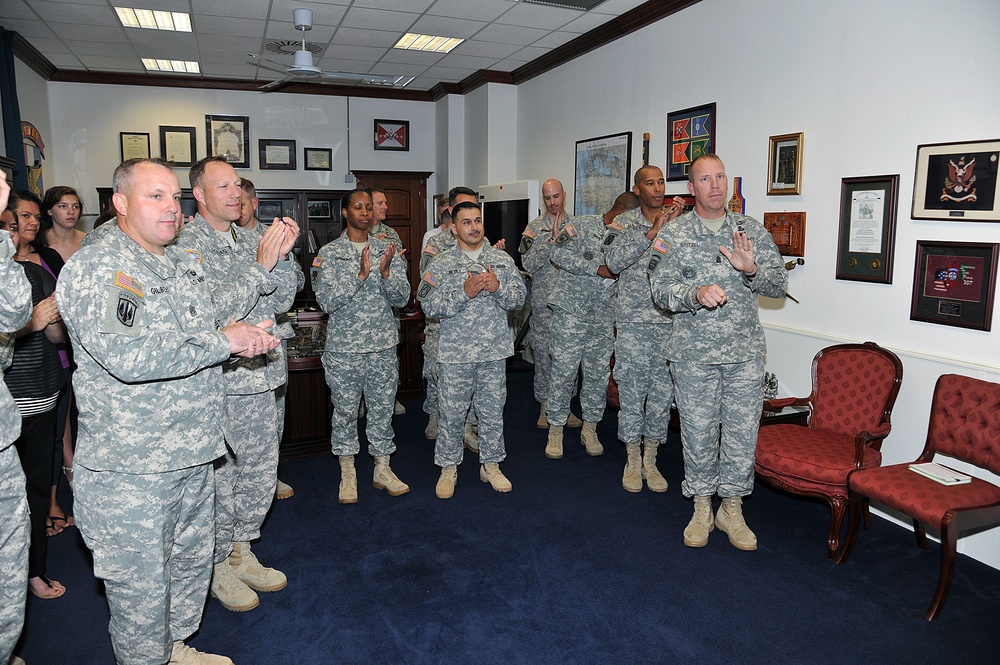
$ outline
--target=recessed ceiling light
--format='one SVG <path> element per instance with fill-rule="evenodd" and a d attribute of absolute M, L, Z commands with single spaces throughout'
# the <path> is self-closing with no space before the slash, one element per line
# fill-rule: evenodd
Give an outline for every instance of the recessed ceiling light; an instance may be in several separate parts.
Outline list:
<path fill-rule="evenodd" d="M 448 53 L 464 41 L 464 39 L 411 33 L 406 33 L 403 37 L 398 40 L 394 48 L 409 50 L 416 50 L 428 52 Z"/>
<path fill-rule="evenodd" d="M 191 23 L 189 14 L 181 12 L 173 12 L 144 9 L 137 9 L 116 6 L 115 10 L 121 23 L 125 27 L 153 29 L 188 32 L 192 31 Z"/>
<path fill-rule="evenodd" d="M 142 62 L 145 68 L 150 71 L 157 71 L 181 73 L 200 73 L 200 67 L 198 62 L 192 61 L 187 61 L 163 59 L 142 58 Z"/>

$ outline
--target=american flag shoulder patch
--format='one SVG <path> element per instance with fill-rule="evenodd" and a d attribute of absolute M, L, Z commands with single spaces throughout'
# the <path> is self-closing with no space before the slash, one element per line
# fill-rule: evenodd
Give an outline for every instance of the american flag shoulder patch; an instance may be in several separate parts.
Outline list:
<path fill-rule="evenodd" d="M 535 238 L 537 234 L 536 233 L 536 232 L 529 228 L 526 228 L 522 235 L 527 237 L 530 238 Z"/>
<path fill-rule="evenodd" d="M 321 266 L 324 261 L 324 259 L 318 256 L 315 256 L 312 262 L 312 267 L 314 267 L 318 268 Z"/>
<path fill-rule="evenodd" d="M 624 225 L 619 221 L 615 220 L 615 221 L 608 225 L 608 228 L 613 229 L 618 231 L 622 231 L 624 229 Z"/>
<path fill-rule="evenodd" d="M 653 250 L 663 254 L 667 253 L 670 248 L 670 244 L 659 238 L 656 238 L 652 246 Z"/>
<path fill-rule="evenodd" d="M 122 288 L 135 294 L 140 297 L 144 297 L 143 292 L 142 285 L 123 272 L 117 270 L 114 285 L 121 288 Z"/>
<path fill-rule="evenodd" d="M 196 263 L 200 264 L 202 261 L 202 254 L 200 251 L 192 249 L 186 249 L 185 251 L 193 258 L 195 259 Z"/>
<path fill-rule="evenodd" d="M 439 278 L 428 271 L 423 276 L 422 281 L 428 284 L 433 287 L 438 285 Z"/>
<path fill-rule="evenodd" d="M 424 254 L 425 253 L 431 256 L 435 256 L 439 251 L 437 247 L 432 245 L 428 245 L 424 250 Z"/>

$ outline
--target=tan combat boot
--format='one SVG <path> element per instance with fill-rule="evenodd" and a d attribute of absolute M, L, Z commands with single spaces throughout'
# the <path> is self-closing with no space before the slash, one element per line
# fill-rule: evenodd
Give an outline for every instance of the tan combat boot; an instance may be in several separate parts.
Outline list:
<path fill-rule="evenodd" d="M 484 482 L 488 482 L 496 492 L 511 492 L 512 486 L 510 482 L 499 469 L 497 462 L 487 462 L 481 466 L 480 478 Z"/>
<path fill-rule="evenodd" d="M 425 429 L 425 438 L 429 440 L 436 440 L 438 437 L 438 419 L 437 414 L 430 414 L 429 416 L 428 423 Z"/>
<path fill-rule="evenodd" d="M 657 449 L 659 442 L 643 437 L 644 447 L 642 463 L 642 478 L 646 480 L 647 485 L 651 491 L 658 492 L 667 492 L 668 484 L 657 468 L 656 463 Z"/>
<path fill-rule="evenodd" d="M 479 454 L 478 435 L 478 426 L 469 423 L 466 423 L 463 436 L 463 444 L 469 451 Z"/>
<path fill-rule="evenodd" d="M 642 488 L 640 442 L 626 444 L 628 458 L 622 479 L 623 488 L 630 492 L 640 492 Z"/>
<path fill-rule="evenodd" d="M 250 544 L 246 542 L 233 542 L 233 550 L 228 559 L 229 563 L 234 569 L 236 575 L 242 582 L 252 589 L 262 592 L 271 592 L 283 589 L 287 586 L 287 578 L 281 571 L 261 565 L 251 550 Z"/>
<path fill-rule="evenodd" d="M 712 496 L 693 496 L 694 513 L 683 533 L 683 542 L 686 547 L 703 547 L 707 544 L 709 534 L 714 528 L 712 509 Z"/>
<path fill-rule="evenodd" d="M 242 612 L 252 610 L 260 604 L 256 593 L 237 576 L 236 570 L 227 560 L 214 565 L 210 589 L 211 595 L 219 600 L 226 609 L 235 612 Z"/>
<path fill-rule="evenodd" d="M 547 405 L 546 401 L 541 403 L 540 413 L 536 422 L 536 427 L 543 429 L 549 429 L 549 424 L 547 418 Z"/>
<path fill-rule="evenodd" d="M 357 480 L 353 455 L 344 455 L 339 457 L 341 469 L 341 479 L 339 490 L 338 502 L 341 504 L 352 504 L 357 503 L 358 499 L 357 486 Z"/>
<path fill-rule="evenodd" d="M 457 466 L 451 466 L 443 467 L 441 473 L 440 477 L 436 485 L 436 496 L 441 499 L 448 499 L 453 496 L 457 479 Z"/>
<path fill-rule="evenodd" d="M 188 646 L 183 641 L 175 641 L 172 646 L 172 651 L 167 665 L 234 665 L 233 661 L 227 657 L 198 651 Z M 13 665 L 13 659 L 10 664 Z M 25 661 L 21 661 L 22 665 Z"/>
<path fill-rule="evenodd" d="M 292 487 L 278 479 L 276 485 L 275 494 L 275 498 L 281 500 L 291 498 L 294 494 L 294 490 Z"/>
<path fill-rule="evenodd" d="M 753 551 L 757 549 L 757 540 L 755 535 L 746 524 L 742 512 L 742 497 L 729 497 L 722 500 L 722 504 L 718 510 L 715 521 L 720 530 L 728 535 L 731 544 L 738 549 L 746 551 Z"/>
<path fill-rule="evenodd" d="M 587 454 L 591 456 L 599 456 L 603 454 L 604 449 L 599 439 L 596 431 L 597 423 L 588 421 L 584 423 L 581 433 L 581 443 L 585 446 Z"/>
<path fill-rule="evenodd" d="M 547 443 L 545 449 L 545 455 L 550 459 L 561 459 L 563 456 L 563 426 L 550 425 L 548 432 Z"/>
<path fill-rule="evenodd" d="M 374 471 L 373 482 L 375 489 L 385 489 L 392 496 L 399 496 L 409 492 L 409 486 L 398 479 L 389 466 L 389 456 L 375 456 L 376 465 Z"/>
<path fill-rule="evenodd" d="M 582 427 L 584 423 L 581 419 L 576 416 L 570 411 L 567 418 L 566 426 L 572 428 L 578 428 Z"/>

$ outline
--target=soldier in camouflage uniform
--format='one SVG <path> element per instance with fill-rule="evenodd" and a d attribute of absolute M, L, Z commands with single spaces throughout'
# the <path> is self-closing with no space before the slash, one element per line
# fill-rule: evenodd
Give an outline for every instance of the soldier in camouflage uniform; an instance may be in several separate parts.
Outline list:
<path fill-rule="evenodd" d="M 8 663 L 23 626 L 27 583 L 29 539 L 29 519 L 25 488 L 25 479 L 18 456 L 12 444 L 20 435 L 21 416 L 6 384 L 0 380 L 0 513 L 3 517 L 0 521 L 0 663 Z M 27 324 L 32 311 L 31 288 L 24 270 L 12 258 L 16 249 L 7 231 L 1 231 L 0 236 L 0 283 L 4 284 L 0 292 L 0 332 L 13 333 Z M 13 352 L 13 335 L 8 343 L 0 344 L 0 370 L 7 368 L 11 363 Z M 0 213 L 6 208 L 10 188 L 4 179 L 0 177 Z"/>
<path fill-rule="evenodd" d="M 294 331 L 286 313 L 275 313 L 276 335 L 282 339 L 281 345 L 271 353 L 267 363 L 268 383 L 272 385 L 276 403 L 276 416 L 279 445 L 283 435 L 285 415 L 285 397 L 287 389 L 287 340 L 294 336 Z M 254 183 L 247 178 L 241 178 L 241 216 L 237 223 L 240 227 L 256 233 L 258 237 L 262 238 L 267 227 L 256 219 L 258 200 Z M 301 265 L 291 253 L 287 258 L 295 276 L 297 293 L 301 291 L 305 284 L 305 278 Z M 276 479 L 275 499 L 287 499 L 294 495 L 294 488 Z"/>
<path fill-rule="evenodd" d="M 452 210 L 458 246 L 439 255 L 423 274 L 417 293 L 426 314 L 441 319 L 438 361 L 440 400 L 440 434 L 435 446 L 435 463 L 443 469 L 436 487 L 436 495 L 444 500 L 453 496 L 458 466 L 462 460 L 463 425 L 473 399 L 479 418 L 480 478 L 499 492 L 509 492 L 512 486 L 497 466 L 505 457 L 503 433 L 503 410 L 506 399 L 506 358 L 513 355 L 513 342 L 507 322 L 507 312 L 520 308 L 524 302 L 526 288 L 518 270 L 508 254 L 485 243 L 481 210 L 476 203 L 462 202 Z"/>
<path fill-rule="evenodd" d="M 436 440 L 439 432 L 439 410 L 437 364 L 438 343 L 440 319 L 425 315 L 424 365 L 422 375 L 427 381 L 427 395 L 424 405 L 424 410 L 428 415 L 428 424 L 425 430 L 425 436 L 430 440 Z M 458 245 L 453 230 L 451 211 L 458 203 L 467 202 L 478 203 L 478 196 L 475 191 L 463 186 L 456 186 L 449 191 L 448 205 L 441 223 L 442 232 L 430 238 L 421 253 L 419 267 L 421 274 L 425 272 L 434 258 L 439 254 Z M 468 413 L 463 440 L 465 445 L 474 452 L 478 452 L 478 439 L 476 414 L 474 408 Z"/>
<path fill-rule="evenodd" d="M 653 303 L 649 292 L 648 265 L 658 254 L 654 253 L 653 239 L 660 229 L 683 210 L 682 202 L 674 201 L 670 206 L 664 207 L 665 181 L 661 170 L 654 166 L 643 166 L 635 174 L 633 192 L 639 199 L 639 208 L 619 216 L 608 228 L 604 242 L 606 263 L 610 270 L 619 275 L 616 306 L 615 379 L 618 385 L 620 406 L 618 436 L 625 443 L 628 457 L 622 480 L 623 487 L 630 492 L 641 492 L 643 478 L 653 492 L 665 492 L 668 484 L 656 467 L 657 447 L 666 440 L 673 389 L 668 367 L 666 349 L 671 333 L 671 315 Z"/>
<path fill-rule="evenodd" d="M 118 664 L 160 665 L 169 662 L 231 664 L 228 658 L 197 653 L 182 642 L 198 629 L 212 572 L 214 495 L 212 461 L 224 454 L 225 390 L 221 366 L 233 354 L 250 357 L 272 350 L 279 342 L 261 328 L 241 322 L 227 325 L 216 307 L 200 256 L 172 244 L 181 219 L 179 182 L 166 161 L 145 159 L 127 161 L 115 170 L 113 200 L 120 224 L 100 242 L 82 249 L 66 264 L 55 293 L 79 366 L 73 378 L 80 410 L 74 486 L 77 525 L 93 555 L 96 576 L 103 579 L 111 612 L 110 634 Z"/>
<path fill-rule="evenodd" d="M 605 265 L 603 242 L 606 226 L 612 223 L 616 216 L 639 205 L 635 194 L 628 193 L 620 195 L 610 210 L 603 216 L 574 217 L 555 238 L 551 252 L 551 263 L 561 271 L 548 301 L 553 313 L 550 347 L 552 362 L 551 379 L 547 409 L 549 428 L 545 455 L 552 459 L 560 459 L 563 453 L 562 439 L 576 377 L 582 364 L 583 379 L 580 394 L 584 419 L 581 440 L 590 456 L 602 455 L 604 449 L 596 433 L 597 423 L 603 418 L 610 372 L 610 358 L 614 344 L 614 320 L 613 303 L 615 288 L 614 276 Z"/>
<path fill-rule="evenodd" d="M 372 201 L 364 190 L 354 190 L 344 197 L 342 210 L 347 226 L 340 237 L 322 247 L 314 262 L 319 274 L 315 287 L 317 302 L 328 314 L 326 345 L 322 360 L 333 406 L 331 445 L 333 454 L 339 457 L 341 469 L 340 504 L 356 504 L 358 497 L 354 457 L 360 450 L 356 412 L 363 395 L 368 406 L 367 429 L 369 453 L 375 457 L 373 484 L 376 489 L 385 489 L 393 497 L 409 492 L 409 487 L 395 476 L 389 465 L 390 455 L 396 451 L 391 422 L 394 398 L 398 385 L 398 362 L 396 347 L 399 341 L 399 331 L 392 308 L 404 306 L 410 295 L 405 263 L 396 251 L 397 245 L 368 234 Z"/>
<path fill-rule="evenodd" d="M 546 403 L 549 398 L 551 379 L 550 337 L 552 328 L 552 311 L 549 307 L 549 298 L 560 271 L 551 263 L 553 242 L 566 225 L 572 223 L 573 218 L 565 213 L 565 192 L 560 181 L 551 179 L 544 181 L 541 189 L 546 211 L 529 223 L 523 232 L 518 250 L 522 257 L 522 264 L 531 277 L 530 317 L 528 339 L 534 363 L 534 398 L 541 404 L 537 426 L 546 430 L 549 426 Z M 582 421 L 570 412 L 566 424 L 571 427 L 582 427 Z M 574 376 L 573 387 L 576 381 Z"/>
<path fill-rule="evenodd" d="M 288 584 L 283 572 L 260 565 L 249 544 L 260 537 L 260 528 L 274 498 L 279 450 L 276 404 L 273 392 L 282 370 L 267 367 L 279 361 L 277 353 L 227 364 L 224 368 L 228 422 L 226 457 L 216 465 L 216 550 L 211 593 L 230 611 L 248 611 L 260 603 L 255 591 L 270 592 L 282 589 Z M 252 322 L 275 319 L 276 314 L 289 311 L 296 292 L 296 277 L 287 256 L 296 241 L 299 227 L 288 217 L 271 224 L 261 238 L 256 232 L 245 230 L 235 223 L 241 217 L 242 181 L 232 166 L 220 157 L 208 157 L 193 165 L 189 175 L 199 214 L 181 230 L 178 245 L 201 253 L 202 263 L 211 283 L 215 300 L 228 319 Z M 245 299 L 231 303 L 230 294 L 245 291 L 255 280 L 260 282 L 248 307 Z"/>
<path fill-rule="evenodd" d="M 663 229 L 654 243 L 662 258 L 650 267 L 651 292 L 656 303 L 674 312 L 674 330 L 667 351 L 676 388 L 685 466 L 682 494 L 694 497 L 694 515 L 683 534 L 685 546 L 704 547 L 714 526 L 728 534 L 731 544 L 742 550 L 756 550 L 756 537 L 746 524 L 741 511 L 742 498 L 753 492 L 754 458 L 763 398 L 761 386 L 766 339 L 758 315 L 758 295 L 777 298 L 784 296 L 787 278 L 782 259 L 768 231 L 754 218 L 727 211 L 728 181 L 722 161 L 712 154 L 697 157 L 689 167 L 689 191 L 696 197 L 695 209 Z M 717 493 L 723 501 L 713 521 L 712 498 Z"/>

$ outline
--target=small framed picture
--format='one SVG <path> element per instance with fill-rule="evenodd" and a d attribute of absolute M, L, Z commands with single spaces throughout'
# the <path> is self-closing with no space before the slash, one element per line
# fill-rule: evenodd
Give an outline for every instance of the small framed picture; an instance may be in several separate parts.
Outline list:
<path fill-rule="evenodd" d="M 1000 188 L 998 184 L 998 162 L 1000 158 L 1000 139 L 954 143 L 918 145 L 917 152 L 911 216 L 915 219 L 925 219 L 955 221 L 1000 221 Z"/>
<path fill-rule="evenodd" d="M 308 214 L 310 219 L 330 219 L 332 216 L 331 203 L 327 200 L 309 200 L 307 203 Z"/>
<path fill-rule="evenodd" d="M 286 216 L 282 204 L 282 200 L 267 200 L 261 199 L 258 201 L 257 216 L 258 219 L 268 221 Z"/>
<path fill-rule="evenodd" d="M 769 138 L 768 182 L 767 195 L 789 195 L 801 193 L 801 181 L 803 138 L 803 132 L 773 136 Z"/>
<path fill-rule="evenodd" d="M 716 132 L 716 102 L 667 113 L 667 155 L 665 179 L 669 181 L 687 180 L 689 164 L 701 154 L 716 152 L 715 138 Z"/>
<path fill-rule="evenodd" d="M 196 128 L 181 126 L 159 126 L 160 148 L 160 157 L 172 163 L 173 167 L 190 167 L 197 161 L 196 138 Z"/>
<path fill-rule="evenodd" d="M 296 140 L 270 139 L 259 139 L 259 169 L 264 170 L 296 170 Z"/>
<path fill-rule="evenodd" d="M 332 148 L 314 148 L 306 147 L 304 150 L 304 170 L 332 171 Z"/>
<path fill-rule="evenodd" d="M 804 256 L 805 229 L 806 217 L 806 212 L 764 212 L 763 224 L 770 234 L 781 254 L 787 256 Z"/>
<path fill-rule="evenodd" d="M 886 284 L 892 284 L 894 248 L 899 174 L 878 176 L 842 178 L 839 240 L 838 245 L 836 279 L 864 281 Z"/>
<path fill-rule="evenodd" d="M 148 159 L 150 156 L 150 133 L 128 132 L 120 132 L 120 149 L 122 162 L 132 159 L 139 158 L 144 158 Z"/>
<path fill-rule="evenodd" d="M 910 319 L 946 325 L 990 331 L 997 275 L 998 243 L 926 241 L 917 240 L 917 245 Z"/>
<path fill-rule="evenodd" d="M 374 124 L 374 150 L 409 151 L 410 142 L 409 137 L 409 121 L 399 120 L 387 120 L 375 119 Z"/>
<path fill-rule="evenodd" d="M 208 154 L 212 156 L 222 156 L 235 168 L 247 169 L 251 168 L 249 117 L 245 116 L 207 114 L 206 119 L 206 125 Z"/>

